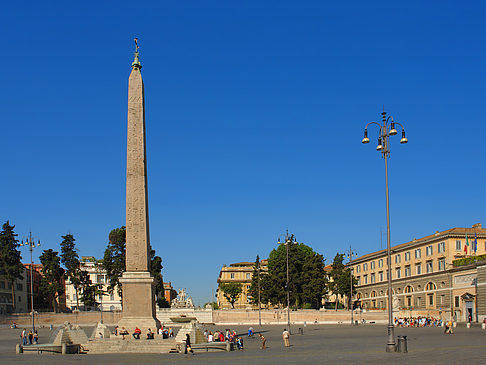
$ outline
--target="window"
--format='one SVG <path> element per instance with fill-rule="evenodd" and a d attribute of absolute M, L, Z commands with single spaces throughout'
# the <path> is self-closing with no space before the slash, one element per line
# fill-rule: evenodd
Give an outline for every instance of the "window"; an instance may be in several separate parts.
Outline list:
<path fill-rule="evenodd" d="M 356 268 L 356 272 L 359 273 L 360 271 L 360 265 L 357 265 Z"/>
<path fill-rule="evenodd" d="M 439 302 L 439 304 L 444 304 L 444 300 L 445 296 L 443 295 L 441 295 L 439 299 L 440 299 Z"/>
<path fill-rule="evenodd" d="M 438 270 L 440 271 L 444 271 L 445 269 L 445 259 L 439 259 L 438 262 Z"/>
<path fill-rule="evenodd" d="M 379 274 L 379 281 L 383 281 L 383 271 L 380 271 Z"/>
<path fill-rule="evenodd" d="M 369 264 L 365 263 L 363 265 L 363 271 L 367 271 L 368 269 L 368 265 Z"/>
<path fill-rule="evenodd" d="M 426 247 L 426 255 L 429 256 L 433 254 L 433 247 L 434 246 L 430 245 Z"/>
<path fill-rule="evenodd" d="M 250 290 L 250 285 L 247 285 L 246 288 L 248 290 Z"/>
<path fill-rule="evenodd" d="M 370 268 L 371 270 L 375 269 L 375 263 L 373 260 L 370 264 Z"/>
<path fill-rule="evenodd" d="M 406 287 L 405 288 L 404 292 L 407 293 L 411 293 L 413 292 L 413 288 L 409 285 Z"/>
<path fill-rule="evenodd" d="M 251 278 L 251 274 L 249 273 L 247 273 L 246 276 L 247 279 L 250 279 Z"/>
<path fill-rule="evenodd" d="M 18 302 L 21 302 L 21 296 L 18 296 Z"/>
<path fill-rule="evenodd" d="M 411 257 L 410 252 L 406 252 L 405 255 L 405 261 L 410 261 L 410 255 Z"/>
<path fill-rule="evenodd" d="M 442 253 L 445 252 L 445 242 L 440 242 L 438 245 L 438 253 Z"/>
<path fill-rule="evenodd" d="M 454 306 L 457 308 L 460 306 L 459 297 L 460 296 L 455 296 L 455 301 Z"/>
<path fill-rule="evenodd" d="M 378 261 L 378 265 L 380 268 L 383 267 L 383 259 L 379 259 Z"/>
<path fill-rule="evenodd" d="M 412 306 L 412 298 L 413 297 L 409 296 L 407 298 L 407 306 L 410 307 Z"/>
<path fill-rule="evenodd" d="M 23 285 L 21 284 L 17 284 L 17 290 L 22 291 L 23 289 Z"/>
<path fill-rule="evenodd" d="M 364 284 L 368 284 L 368 275 L 364 275 L 363 279 L 364 277 Z"/>
<path fill-rule="evenodd" d="M 231 279 L 234 279 L 235 278 L 235 274 L 233 273 L 231 273 L 230 276 Z"/>
<path fill-rule="evenodd" d="M 420 275 L 421 273 L 421 264 L 417 264 L 415 265 L 416 271 L 416 275 Z"/>
<path fill-rule="evenodd" d="M 428 297 L 429 301 L 429 305 L 432 306 L 434 305 L 434 296 L 433 294 L 429 294 Z"/>
<path fill-rule="evenodd" d="M 462 244 L 461 240 L 456 240 L 456 244 L 455 246 L 456 250 L 460 251 L 461 249 L 462 251 Z"/>
<path fill-rule="evenodd" d="M 419 296 L 416 300 L 416 301 L 417 304 L 416 304 L 419 308 L 421 304 L 421 299 Z"/>
<path fill-rule="evenodd" d="M 360 286 L 361 284 L 361 278 L 359 275 L 357 278 L 357 285 Z"/>
<path fill-rule="evenodd" d="M 395 263 L 398 264 L 401 262 L 401 257 L 399 254 L 395 256 Z"/>
<path fill-rule="evenodd" d="M 103 283 L 105 282 L 104 277 L 104 275 L 97 275 L 96 282 L 99 283 Z"/>
<path fill-rule="evenodd" d="M 421 249 L 416 249 L 415 252 L 415 258 L 417 259 L 421 258 Z"/>
<path fill-rule="evenodd" d="M 69 300 L 70 299 L 70 295 L 68 294 L 66 294 L 66 300 Z"/>
<path fill-rule="evenodd" d="M 396 277 L 398 280 L 401 276 L 401 270 L 400 268 L 396 268 Z"/>
<path fill-rule="evenodd" d="M 405 266 L 405 277 L 407 277 L 411 276 L 411 267 L 408 265 L 409 266 Z"/>
<path fill-rule="evenodd" d="M 426 272 L 428 273 L 432 273 L 433 271 L 433 262 L 431 261 L 427 261 L 426 266 Z"/>
<path fill-rule="evenodd" d="M 375 273 L 373 273 L 370 275 L 370 279 L 372 284 L 375 283 Z"/>
<path fill-rule="evenodd" d="M 5 283 L 2 279 L 2 281 L 0 281 L 0 289 L 4 289 L 5 287 Z"/>

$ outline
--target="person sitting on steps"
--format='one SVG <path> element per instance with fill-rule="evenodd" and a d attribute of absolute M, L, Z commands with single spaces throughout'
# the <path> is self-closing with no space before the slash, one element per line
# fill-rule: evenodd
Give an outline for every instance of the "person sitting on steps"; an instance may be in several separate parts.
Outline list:
<path fill-rule="evenodd" d="M 140 339 L 141 331 L 138 327 L 136 327 L 134 333 L 133 332 L 133 337 L 136 339 Z"/>

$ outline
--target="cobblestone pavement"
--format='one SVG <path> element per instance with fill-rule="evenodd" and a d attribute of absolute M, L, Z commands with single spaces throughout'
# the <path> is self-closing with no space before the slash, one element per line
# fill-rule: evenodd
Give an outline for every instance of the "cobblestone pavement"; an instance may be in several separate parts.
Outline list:
<path fill-rule="evenodd" d="M 244 337 L 245 350 L 241 351 L 209 353 L 197 353 L 194 355 L 162 354 L 62 355 L 15 354 L 15 346 L 19 341 L 20 329 L 0 328 L 0 364 L 26 363 L 47 364 L 149 364 L 157 363 L 176 364 L 196 363 L 216 365 L 221 364 L 244 365 L 269 364 L 323 364 L 327 363 L 364 364 L 370 363 L 377 364 L 397 363 L 410 364 L 455 364 L 463 362 L 470 364 L 484 363 L 486 356 L 486 331 L 479 328 L 468 329 L 461 327 L 456 328 L 454 335 L 445 335 L 442 328 L 395 328 L 395 335 L 407 335 L 409 353 L 385 353 L 386 338 L 386 325 L 365 325 L 354 327 L 347 325 L 307 325 L 303 335 L 297 334 L 299 325 L 292 326 L 291 347 L 285 349 L 281 336 L 284 326 L 264 326 L 260 329 L 267 339 L 267 350 L 259 349 L 260 342 L 257 336 L 253 338 Z M 236 326 L 206 326 L 211 330 L 218 329 L 223 330 L 227 327 L 237 330 L 241 334 L 246 334 L 248 327 Z M 47 341 L 50 333 L 49 329 L 40 329 L 41 342 Z M 253 327 L 256 332 L 260 331 L 257 325 Z"/>

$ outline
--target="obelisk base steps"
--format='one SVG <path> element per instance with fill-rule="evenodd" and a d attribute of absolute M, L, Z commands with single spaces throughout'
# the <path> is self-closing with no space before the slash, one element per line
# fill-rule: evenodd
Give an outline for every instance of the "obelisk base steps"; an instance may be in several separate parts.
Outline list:
<path fill-rule="evenodd" d="M 154 280 L 149 272 L 125 272 L 119 280 L 122 285 L 123 295 L 123 309 L 122 318 L 118 324 L 120 329 L 124 327 L 132 334 L 136 326 L 141 329 L 144 336 L 148 328 L 155 332 L 160 326 L 160 322 L 157 320 L 155 310 Z M 151 301 L 146 299 L 151 297 Z"/>

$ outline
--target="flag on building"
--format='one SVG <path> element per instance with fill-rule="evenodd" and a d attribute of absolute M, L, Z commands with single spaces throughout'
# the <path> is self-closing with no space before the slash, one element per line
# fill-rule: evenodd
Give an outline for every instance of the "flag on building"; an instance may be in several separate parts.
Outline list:
<path fill-rule="evenodd" d="M 477 236 L 475 231 L 474 247 L 473 245 L 474 249 L 475 254 L 477 251 Z"/>
<path fill-rule="evenodd" d="M 467 249 L 469 245 L 469 243 L 467 233 L 466 234 L 465 239 L 466 237 L 464 249 L 465 254 L 467 254 Z"/>

